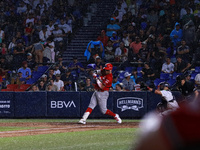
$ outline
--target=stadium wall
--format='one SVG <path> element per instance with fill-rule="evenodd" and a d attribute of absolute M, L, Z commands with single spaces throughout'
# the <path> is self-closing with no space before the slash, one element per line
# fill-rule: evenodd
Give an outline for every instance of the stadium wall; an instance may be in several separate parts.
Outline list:
<path fill-rule="evenodd" d="M 0 118 L 80 118 L 87 108 L 91 97 L 93 93 L 91 92 L 0 92 Z M 123 118 L 139 118 L 143 117 L 146 113 L 155 109 L 157 104 L 157 103 L 161 101 L 161 97 L 153 93 L 147 92 L 110 92 L 108 100 L 108 108 L 118 114 Z M 90 118 L 107 118 L 108 116 L 101 114 L 98 106 L 92 113 Z M 174 96 L 178 98 L 181 94 L 178 92 L 173 92 Z"/>

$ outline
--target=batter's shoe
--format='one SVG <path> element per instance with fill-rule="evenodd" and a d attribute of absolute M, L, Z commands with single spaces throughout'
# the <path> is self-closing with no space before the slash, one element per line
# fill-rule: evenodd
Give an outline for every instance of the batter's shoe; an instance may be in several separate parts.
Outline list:
<path fill-rule="evenodd" d="M 117 113 L 115 117 L 114 117 L 116 121 L 120 124 L 122 123 L 122 121 L 118 114 Z"/>
<path fill-rule="evenodd" d="M 86 124 L 86 120 L 82 119 L 79 119 L 81 120 L 77 123 L 82 124 Z"/>

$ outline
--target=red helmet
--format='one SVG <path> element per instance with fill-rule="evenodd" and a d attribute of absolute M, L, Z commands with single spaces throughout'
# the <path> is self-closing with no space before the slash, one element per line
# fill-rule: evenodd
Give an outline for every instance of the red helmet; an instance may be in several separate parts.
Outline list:
<path fill-rule="evenodd" d="M 102 69 L 108 70 L 112 70 L 113 69 L 113 65 L 110 63 L 106 63 L 104 68 Z"/>

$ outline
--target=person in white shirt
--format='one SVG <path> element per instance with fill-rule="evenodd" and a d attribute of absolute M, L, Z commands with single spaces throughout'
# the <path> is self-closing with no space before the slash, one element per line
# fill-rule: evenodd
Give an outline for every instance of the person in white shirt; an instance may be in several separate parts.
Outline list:
<path fill-rule="evenodd" d="M 63 41 L 63 36 L 64 38 L 65 34 L 64 35 L 61 29 L 59 29 L 59 28 L 57 24 L 55 26 L 54 24 L 55 30 L 53 32 L 54 38 L 55 36 L 54 41 L 59 42 Z"/>
<path fill-rule="evenodd" d="M 54 74 L 55 75 L 59 74 L 60 76 L 61 72 L 59 69 L 59 65 L 58 65 L 55 67 Z"/>
<path fill-rule="evenodd" d="M 56 74 L 56 78 L 54 82 L 54 86 L 55 84 L 58 88 L 58 91 L 63 91 L 64 89 L 64 82 L 61 80 L 60 79 L 61 75 L 60 77 L 60 74 Z"/>
<path fill-rule="evenodd" d="M 49 33 L 47 31 L 47 27 L 45 26 L 43 27 L 42 28 L 42 29 L 39 33 L 39 37 L 41 41 L 42 42 L 46 42 L 47 38 L 49 37 Z"/>
<path fill-rule="evenodd" d="M 115 54 L 115 60 L 118 61 L 123 61 L 123 62 L 127 60 L 128 58 L 128 49 L 126 48 L 125 47 L 123 42 L 120 42 L 120 45 L 117 49 L 116 47 Z"/>
<path fill-rule="evenodd" d="M 51 35 L 52 33 L 55 28 L 54 29 L 54 24 L 52 20 L 51 20 L 47 26 L 46 25 L 47 28 L 47 30 Z"/>
<path fill-rule="evenodd" d="M 167 59 L 166 57 L 166 61 L 162 66 L 162 72 L 167 73 L 173 73 L 174 71 L 174 65 L 175 64 L 171 63 L 171 61 L 169 57 Z"/>
<path fill-rule="evenodd" d="M 52 38 L 49 37 L 47 40 L 48 47 L 50 48 L 51 52 L 51 62 L 54 63 L 55 61 L 55 53 L 54 48 L 55 50 L 55 44 Z"/>
<path fill-rule="evenodd" d="M 17 7 L 17 13 L 22 14 L 20 13 L 26 12 L 27 8 L 26 4 L 22 1 L 21 1 L 19 5 L 19 7 Z"/>
<path fill-rule="evenodd" d="M 65 23 L 64 19 L 61 19 L 60 22 L 59 26 L 58 24 L 59 29 L 65 30 L 63 31 L 67 34 L 70 34 L 72 31 L 71 27 L 67 24 Z"/>

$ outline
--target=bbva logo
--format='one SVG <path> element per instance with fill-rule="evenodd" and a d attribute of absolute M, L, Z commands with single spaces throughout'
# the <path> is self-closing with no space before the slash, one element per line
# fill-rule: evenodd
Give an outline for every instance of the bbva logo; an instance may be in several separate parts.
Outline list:
<path fill-rule="evenodd" d="M 58 109 L 63 108 L 69 108 L 73 107 L 76 108 L 76 106 L 74 102 L 75 101 L 67 101 L 69 102 L 63 101 L 51 101 L 51 108 L 60 108 Z"/>
<path fill-rule="evenodd" d="M 117 108 L 120 108 L 122 112 L 127 110 L 131 110 L 140 111 L 138 110 L 144 107 L 143 103 L 143 99 L 142 98 L 132 97 L 125 97 L 117 99 Z"/>

